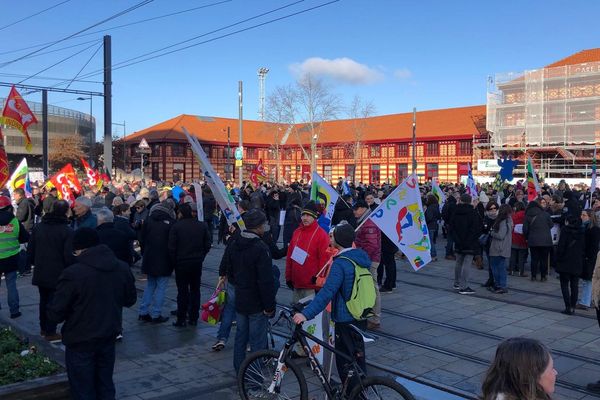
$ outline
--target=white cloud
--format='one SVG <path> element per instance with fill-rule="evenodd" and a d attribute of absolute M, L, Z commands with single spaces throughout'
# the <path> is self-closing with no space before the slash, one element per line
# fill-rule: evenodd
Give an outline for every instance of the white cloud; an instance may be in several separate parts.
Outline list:
<path fill-rule="evenodd" d="M 316 76 L 328 77 L 340 82 L 357 85 L 362 84 L 370 84 L 384 79 L 384 74 L 380 71 L 346 57 L 333 59 L 326 59 L 318 57 L 313 57 L 305 60 L 301 63 L 295 63 L 290 66 L 290 70 L 295 74 L 301 76 L 308 74 Z"/>
<path fill-rule="evenodd" d="M 412 73 L 409 69 L 405 68 L 400 68 L 402 69 L 396 69 L 394 72 L 394 77 L 400 80 L 404 80 L 408 79 L 412 77 Z"/>

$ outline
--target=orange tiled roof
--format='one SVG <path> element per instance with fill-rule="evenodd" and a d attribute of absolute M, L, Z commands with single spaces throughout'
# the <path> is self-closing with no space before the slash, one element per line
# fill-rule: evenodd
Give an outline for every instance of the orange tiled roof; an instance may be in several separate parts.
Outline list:
<path fill-rule="evenodd" d="M 550 68 L 563 66 L 570 65 L 574 65 L 583 63 L 594 62 L 600 62 L 600 48 L 593 49 L 589 49 L 578 52 L 562 59 L 546 66 L 543 68 Z"/>
<path fill-rule="evenodd" d="M 144 137 L 149 142 L 180 141 L 185 139 L 181 126 L 183 126 L 205 143 L 227 143 L 227 127 L 230 127 L 231 142 L 234 146 L 238 141 L 238 119 L 196 116 L 184 114 L 134 133 L 126 138 L 127 142 L 137 143 Z M 469 138 L 478 133 L 475 120 L 485 115 L 486 109 L 485 105 L 422 111 L 417 112 L 417 139 L 422 140 L 433 139 L 437 140 L 461 137 Z M 410 139 L 412 135 L 412 112 L 372 117 L 366 119 L 360 123 L 363 130 L 362 140 L 372 142 L 403 139 Z M 357 125 L 357 120 L 334 120 L 323 123 L 319 143 L 335 143 L 353 141 L 355 136 L 353 126 Z M 243 120 L 244 144 L 272 144 L 279 125 L 260 121 Z M 293 145 L 298 143 L 297 135 L 291 133 L 284 144 Z M 309 143 L 308 132 L 301 133 L 303 143 Z M 286 127 L 284 125 L 279 132 L 280 141 L 285 135 Z M 298 130 L 303 131 L 302 125 L 297 125 Z"/>

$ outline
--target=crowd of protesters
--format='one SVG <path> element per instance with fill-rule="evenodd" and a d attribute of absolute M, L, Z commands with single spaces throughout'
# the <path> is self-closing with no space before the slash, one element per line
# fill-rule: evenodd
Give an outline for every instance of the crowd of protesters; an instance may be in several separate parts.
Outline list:
<path fill-rule="evenodd" d="M 274 314 L 280 273 L 272 260 L 285 258 L 285 283 L 293 292 L 294 302 L 315 295 L 319 300 L 303 316 L 314 317 L 326 297 L 336 303 L 332 317 L 343 334 L 347 322 L 371 329 L 381 329 L 381 295 L 395 290 L 397 259 L 402 257 L 398 248 L 368 217 L 395 188 L 391 185 L 348 184 L 341 178 L 332 184 L 340 194 L 332 220 L 332 227 L 348 227 L 328 232 L 317 222 L 324 208 L 310 199 L 310 185 L 302 181 L 286 184 L 228 186 L 246 227 L 229 226 L 209 188 L 203 185 L 201 201 L 192 184 L 151 182 L 143 184 L 114 183 L 99 190 L 85 190 L 70 205 L 57 197 L 56 189 L 34 189 L 28 198 L 22 188 L 0 198 L 0 240 L 0 271 L 5 275 L 11 319 L 21 316 L 15 279 L 33 273 L 32 284 L 38 287 L 40 334 L 49 341 L 62 340 L 67 348 L 67 367 L 73 390 L 83 392 L 91 390 L 86 383 L 94 369 L 78 368 L 86 357 L 100 357 L 114 366 L 114 340 L 123 338 L 122 307 L 132 306 L 136 299 L 130 267 L 138 265 L 147 278 L 138 313 L 141 323 L 162 324 L 170 319 L 163 309 L 167 285 L 174 271 L 177 290 L 177 310 L 170 310 L 176 327 L 196 326 L 200 316 L 200 285 L 203 261 L 215 242 L 226 245 L 219 267 L 219 286 L 227 290 L 227 298 L 213 350 L 218 351 L 226 346 L 234 320 L 237 324 L 234 348 L 234 368 L 238 369 L 247 352 L 267 348 L 267 319 Z M 600 195 L 562 183 L 556 186 L 543 185 L 540 195 L 529 201 L 521 184 L 498 187 L 488 184 L 479 186 L 472 195 L 463 184 L 440 184 L 443 196 L 435 195 L 430 182 L 420 186 L 425 219 L 430 237 L 432 262 L 438 261 L 436 245 L 439 236 L 446 238 L 445 259 L 455 261 L 454 287 L 461 296 L 475 293 L 469 270 L 488 268 L 488 279 L 480 285 L 499 295 L 509 293 L 509 277 L 521 277 L 544 283 L 554 271 L 559 279 L 567 315 L 600 304 L 596 265 L 600 241 Z M 336 257 L 342 251 L 371 273 L 377 290 L 375 307 L 368 321 L 353 321 L 342 302 L 351 286 L 350 268 Z M 336 286 L 325 286 L 317 281 L 325 266 L 336 264 Z M 99 372 L 109 385 L 102 386 L 114 393 L 112 366 Z M 352 342 L 346 351 L 357 351 L 364 363 L 364 346 Z M 104 286 L 81 292 L 95 281 Z M 57 325 L 63 322 L 62 335 L 57 332 Z M 306 356 L 299 347 L 294 356 Z M 203 221 L 197 220 L 198 211 L 204 215 Z M 346 251 L 351 247 L 361 251 L 356 253 Z M 66 299 L 79 306 L 66 305 Z"/>

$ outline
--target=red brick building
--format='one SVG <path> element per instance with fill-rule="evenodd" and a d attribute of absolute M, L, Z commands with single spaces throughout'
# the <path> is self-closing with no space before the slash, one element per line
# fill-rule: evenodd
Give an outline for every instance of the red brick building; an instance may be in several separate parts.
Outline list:
<path fill-rule="evenodd" d="M 412 113 L 406 113 L 373 117 L 359 120 L 338 120 L 323 122 L 317 146 L 317 170 L 326 180 L 335 180 L 339 177 L 354 177 L 355 181 L 375 183 L 394 182 L 410 174 L 412 161 Z M 152 150 L 144 171 L 147 177 L 170 181 L 191 181 L 199 177 L 198 163 L 194 157 L 182 131 L 183 125 L 200 140 L 216 171 L 225 179 L 237 179 L 238 168 L 233 168 L 234 159 L 233 153 L 238 141 L 238 120 L 234 119 L 188 115 L 182 115 L 134 133 L 125 139 L 128 150 L 129 169 L 140 168 L 140 156 L 135 151 L 142 138 L 146 139 Z M 417 171 L 422 180 L 437 177 L 442 181 L 457 181 L 461 175 L 466 175 L 468 163 L 472 162 L 473 141 L 486 135 L 485 126 L 485 106 L 475 106 L 417 112 L 417 138 L 416 151 L 418 166 Z M 301 126 L 290 127 L 266 122 L 245 120 L 243 124 L 244 152 L 243 159 L 244 179 L 261 158 L 271 178 L 289 182 L 298 179 L 310 179 L 310 163 L 298 143 L 308 146 L 308 132 Z M 355 155 L 357 138 L 360 138 L 360 154 Z M 228 129 L 230 133 L 230 146 L 228 146 Z"/>

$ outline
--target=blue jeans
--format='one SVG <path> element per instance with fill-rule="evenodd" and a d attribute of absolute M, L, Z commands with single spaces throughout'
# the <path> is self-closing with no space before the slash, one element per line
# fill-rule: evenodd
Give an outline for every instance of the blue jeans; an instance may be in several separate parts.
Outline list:
<path fill-rule="evenodd" d="M 17 270 L 16 271 L 4 273 L 7 290 L 7 300 L 9 308 L 10 314 L 13 315 L 19 312 L 19 296 L 16 284 L 17 276 Z"/>
<path fill-rule="evenodd" d="M 113 337 L 84 350 L 74 349 L 66 345 L 65 355 L 65 359 L 70 388 L 72 399 L 76 400 L 107 399 L 115 399 L 115 389 L 112 377 L 115 363 L 115 343 Z"/>
<path fill-rule="evenodd" d="M 499 289 L 507 289 L 507 276 L 506 263 L 508 258 L 500 256 L 489 256 L 490 264 L 494 280 L 495 287 Z"/>
<path fill-rule="evenodd" d="M 437 242 L 438 230 L 436 229 L 434 230 L 429 230 L 429 235 L 431 247 L 430 252 L 432 258 L 437 257 L 436 242 Z"/>
<path fill-rule="evenodd" d="M 226 291 L 226 302 L 222 312 L 220 325 L 218 330 L 217 339 L 227 342 L 231 331 L 232 323 L 236 318 L 235 303 L 235 287 L 231 284 L 227 282 Z"/>
<path fill-rule="evenodd" d="M 582 288 L 578 302 L 580 304 L 589 307 L 591 306 L 592 294 L 592 281 L 590 280 L 583 280 L 582 278 L 581 282 L 582 284 Z"/>
<path fill-rule="evenodd" d="M 234 367 L 237 374 L 241 364 L 245 358 L 248 343 L 252 352 L 267 349 L 268 347 L 267 329 L 268 317 L 262 312 L 254 314 L 246 315 L 238 313 L 236 315 L 237 324 L 234 348 Z"/>
<path fill-rule="evenodd" d="M 146 289 L 145 288 L 139 311 L 140 316 L 149 314 L 153 318 L 157 318 L 161 315 L 161 311 L 164 301 L 165 294 L 169 279 L 169 276 L 159 276 L 159 277 L 148 275 Z M 152 309 L 149 308 L 152 303 Z"/>

